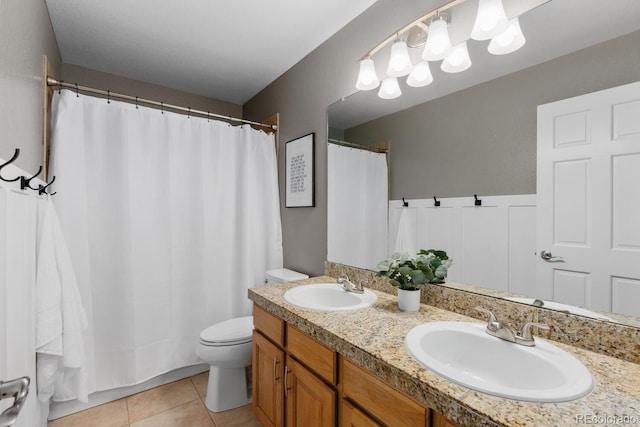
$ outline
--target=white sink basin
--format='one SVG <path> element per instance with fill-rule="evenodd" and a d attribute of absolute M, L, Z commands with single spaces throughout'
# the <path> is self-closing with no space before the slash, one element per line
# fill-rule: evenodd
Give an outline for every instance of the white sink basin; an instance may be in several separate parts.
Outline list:
<path fill-rule="evenodd" d="M 578 399 L 588 394 L 593 388 L 593 378 L 587 368 L 575 357 L 546 341 L 536 338 L 536 347 L 528 347 L 502 340 L 485 333 L 486 325 L 466 322 L 433 322 L 420 325 L 412 329 L 406 336 L 405 343 L 409 352 L 418 363 L 430 370 L 451 381 L 474 390 L 501 397 L 518 400 L 534 402 L 563 402 Z"/>
<path fill-rule="evenodd" d="M 328 312 L 354 310 L 369 307 L 377 300 L 377 296 L 369 290 L 365 289 L 363 294 L 359 294 L 351 292 L 345 291 L 341 285 L 334 283 L 321 283 L 298 286 L 287 291 L 284 295 L 284 300 L 295 306 L 306 310 Z"/>

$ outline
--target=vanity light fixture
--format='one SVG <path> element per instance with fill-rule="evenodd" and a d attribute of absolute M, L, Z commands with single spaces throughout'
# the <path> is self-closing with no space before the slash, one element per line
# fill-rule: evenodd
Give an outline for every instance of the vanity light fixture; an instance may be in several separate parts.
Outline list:
<path fill-rule="evenodd" d="M 472 63 L 468 53 L 467 42 L 465 41 L 453 47 L 451 52 L 444 60 L 441 65 L 441 69 L 446 72 L 451 73 L 456 73 L 464 71 L 470 67 Z"/>
<path fill-rule="evenodd" d="M 379 89 L 378 96 L 383 99 L 393 99 L 399 97 L 401 94 L 401 90 L 397 78 L 389 76 L 384 78 L 381 84 Z"/>
<path fill-rule="evenodd" d="M 508 29 L 501 34 L 493 38 L 489 44 L 488 49 L 489 52 L 495 55 L 501 55 L 511 53 L 521 48 L 525 44 L 526 40 L 521 30 L 518 17 L 510 19 Z"/>
<path fill-rule="evenodd" d="M 433 79 L 428 61 L 442 61 L 440 69 L 448 73 L 457 73 L 467 70 L 471 65 L 467 44 L 468 40 L 491 40 L 487 50 L 493 55 L 503 55 L 516 51 L 524 45 L 526 41 L 519 24 L 519 16 L 512 16 L 509 21 L 501 0 L 477 0 L 478 7 L 471 33 L 466 36 L 458 34 L 455 47 L 449 37 L 449 26 L 452 20 L 456 20 L 465 13 L 456 14 L 454 8 L 469 0 L 453 0 L 431 11 L 409 23 L 392 34 L 365 55 L 360 61 L 360 67 L 356 88 L 360 90 L 371 90 L 379 87 L 378 96 L 384 99 L 392 99 L 401 95 L 401 88 L 397 78 L 409 75 L 406 80 L 407 85 L 413 87 L 422 87 L 431 84 Z M 386 76 L 381 83 L 377 76 L 373 56 L 391 43 L 389 62 L 386 69 Z M 421 48 L 424 44 L 422 55 L 423 61 L 413 66 L 409 49 Z M 471 22 L 456 25 L 458 29 L 471 27 Z M 528 10 L 552 0 L 543 0 Z M 404 41 L 403 37 L 408 37 L 408 42 Z"/>
<path fill-rule="evenodd" d="M 387 75 L 393 77 L 399 77 L 407 75 L 410 73 L 413 67 L 410 59 L 407 45 L 403 39 L 398 38 L 393 44 L 391 48 L 391 52 L 387 71 Z"/>

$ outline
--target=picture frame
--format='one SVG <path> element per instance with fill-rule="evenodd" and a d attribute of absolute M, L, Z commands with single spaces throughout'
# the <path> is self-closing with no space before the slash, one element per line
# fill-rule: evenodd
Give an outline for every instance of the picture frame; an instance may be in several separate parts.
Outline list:
<path fill-rule="evenodd" d="M 315 174 L 314 161 L 315 133 L 311 133 L 285 143 L 285 205 L 287 208 L 300 207 L 315 207 Z"/>

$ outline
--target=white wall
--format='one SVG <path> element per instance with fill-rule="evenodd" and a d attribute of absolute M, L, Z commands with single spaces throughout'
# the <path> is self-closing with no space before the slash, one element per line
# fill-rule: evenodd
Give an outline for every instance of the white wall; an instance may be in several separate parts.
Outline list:
<path fill-rule="evenodd" d="M 389 204 L 389 253 L 394 252 L 399 220 L 402 209 L 406 210 L 410 220 L 411 228 L 415 231 L 416 249 L 445 249 L 454 262 L 448 273 L 448 278 L 454 281 L 520 294 L 535 295 L 536 257 L 536 195 L 520 195 L 477 197 L 481 200 L 482 206 L 476 206 L 474 196 L 467 197 L 438 199 L 442 205 L 435 207 L 433 199 L 419 199 L 407 200 L 410 207 L 402 207 L 402 200 L 392 200 Z"/>

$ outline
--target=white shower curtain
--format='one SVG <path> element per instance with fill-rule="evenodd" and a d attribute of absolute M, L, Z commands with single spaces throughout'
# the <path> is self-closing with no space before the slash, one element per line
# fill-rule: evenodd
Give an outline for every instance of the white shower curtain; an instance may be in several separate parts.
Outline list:
<path fill-rule="evenodd" d="M 328 143 L 328 260 L 335 262 L 358 267 L 372 269 L 387 256 L 388 226 L 388 180 L 386 154 L 352 148 Z"/>
<path fill-rule="evenodd" d="M 199 362 L 195 350 L 200 331 L 215 322 L 252 313 L 246 290 L 263 282 L 266 269 L 282 267 L 281 229 L 274 136 L 245 126 L 234 127 L 222 122 L 171 113 L 63 91 L 54 98 L 52 125 L 52 170 L 56 178 L 56 207 L 68 244 L 89 323 L 85 338 L 90 390 L 95 391 L 139 383 L 162 373 Z M 69 393 L 58 393 L 53 400 L 64 400 L 74 397 Z"/>

